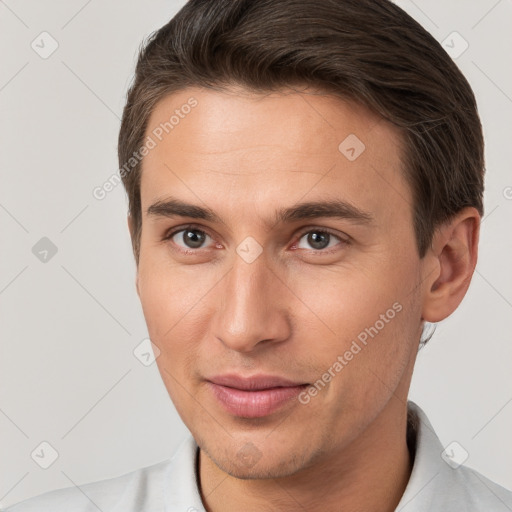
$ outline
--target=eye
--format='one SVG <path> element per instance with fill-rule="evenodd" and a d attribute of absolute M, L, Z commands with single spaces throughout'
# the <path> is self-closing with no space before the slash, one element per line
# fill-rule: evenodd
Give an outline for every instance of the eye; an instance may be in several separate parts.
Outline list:
<path fill-rule="evenodd" d="M 338 236 L 324 229 L 314 229 L 302 234 L 296 247 L 300 249 L 308 249 L 312 248 L 316 251 L 322 251 L 336 246 L 336 240 L 341 245 L 347 244 L 349 240 L 345 240 Z M 304 243 L 309 244 L 309 247 L 300 245 L 304 239 Z M 324 252 L 330 252 L 329 250 Z"/>
<path fill-rule="evenodd" d="M 206 240 L 212 238 L 207 233 L 202 230 L 192 227 L 187 227 L 172 232 L 165 236 L 164 240 L 171 240 L 179 247 L 185 250 L 196 249 L 201 249 Z"/>
<path fill-rule="evenodd" d="M 292 248 L 297 249 L 313 249 L 314 252 L 333 252 L 328 250 L 338 245 L 342 246 L 348 244 L 349 240 L 330 232 L 324 228 L 317 228 L 304 232 Z M 192 226 L 186 226 L 179 229 L 176 229 L 164 236 L 163 241 L 171 241 L 184 252 L 188 252 L 207 248 L 207 244 L 213 241 L 212 237 L 202 229 Z"/>

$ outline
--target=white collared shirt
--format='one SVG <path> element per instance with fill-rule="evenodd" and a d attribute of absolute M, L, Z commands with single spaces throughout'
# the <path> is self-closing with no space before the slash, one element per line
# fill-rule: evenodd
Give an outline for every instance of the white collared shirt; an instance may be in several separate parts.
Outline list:
<path fill-rule="evenodd" d="M 9 507 L 5 512 L 101 512 L 205 512 L 198 488 L 196 470 L 196 458 L 198 454 L 198 446 L 190 434 L 181 444 L 171 459 L 110 479 L 48 492 Z M 409 432 L 416 436 L 415 457 L 411 476 L 396 511 L 405 512 L 512 512 L 512 492 L 492 482 L 475 471 L 456 463 L 450 456 L 450 451 L 445 451 L 424 412 L 414 402 L 408 402 L 410 418 Z"/>

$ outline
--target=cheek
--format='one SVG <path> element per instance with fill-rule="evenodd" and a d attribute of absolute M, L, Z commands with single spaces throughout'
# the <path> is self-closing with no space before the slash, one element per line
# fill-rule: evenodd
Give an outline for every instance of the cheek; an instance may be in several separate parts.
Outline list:
<path fill-rule="evenodd" d="M 172 376 L 179 377 L 183 365 L 180 361 L 187 357 L 187 352 L 192 345 L 189 341 L 191 334 L 184 332 L 191 309 L 188 293 L 184 293 L 186 283 L 175 277 L 176 273 L 164 266 L 152 263 L 148 259 L 141 257 L 138 271 L 139 295 L 150 339 L 160 349 L 160 354 L 156 361 L 163 379 L 170 393 L 169 385 L 174 386 Z"/>
<path fill-rule="evenodd" d="M 197 362 L 199 358 L 199 345 L 193 341 L 202 339 L 204 322 L 201 322 L 197 315 L 203 310 L 201 300 L 205 294 L 204 288 L 187 273 L 168 266 L 170 265 L 150 264 L 141 257 L 139 265 L 139 294 L 150 339 L 161 350 L 156 362 L 163 382 L 171 399 L 183 420 L 194 412 L 194 403 L 191 403 L 188 393 L 193 392 L 193 385 Z"/>
<path fill-rule="evenodd" d="M 377 323 L 377 330 L 384 332 L 383 327 L 393 323 L 404 297 L 403 282 L 412 282 L 409 272 L 403 272 L 397 275 L 395 265 L 383 265 L 369 264 L 364 268 L 337 268 L 333 269 L 307 268 L 293 280 L 292 288 L 295 294 L 308 309 L 308 316 L 316 318 L 317 328 L 329 337 L 332 344 L 332 338 L 346 341 L 357 338 L 359 334 L 364 338 L 365 329 L 369 329 Z M 334 349 L 344 348 L 342 344 L 333 346 Z"/>
<path fill-rule="evenodd" d="M 173 333 L 191 321 L 188 319 L 201 309 L 202 302 L 215 281 L 211 279 L 205 279 L 205 275 L 190 267 L 174 265 L 162 250 L 141 250 L 138 273 L 139 294 L 146 322 L 151 335 L 163 341 L 173 338 Z"/>
<path fill-rule="evenodd" d="M 317 272 L 314 280 L 306 271 L 296 283 L 297 294 L 316 315 L 315 323 L 317 324 L 315 350 L 309 349 L 309 356 L 323 372 L 330 372 L 336 376 L 331 380 L 330 393 L 325 395 L 325 399 L 337 401 L 340 393 L 357 405 L 387 394 L 397 386 L 414 350 L 421 314 L 419 289 L 413 290 L 418 278 L 413 261 L 397 264 L 391 262 L 366 266 L 372 270 L 363 272 L 356 269 L 341 269 L 338 274 L 329 273 L 324 276 Z M 411 283 L 405 288 L 404 283 Z"/>

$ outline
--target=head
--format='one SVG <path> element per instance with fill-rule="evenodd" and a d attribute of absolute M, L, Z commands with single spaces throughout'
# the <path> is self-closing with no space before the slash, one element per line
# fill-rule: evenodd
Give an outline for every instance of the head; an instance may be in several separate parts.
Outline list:
<path fill-rule="evenodd" d="M 177 15 L 151 37 L 141 52 L 125 109 L 119 139 L 119 163 L 129 202 L 129 225 L 137 268 L 137 287 L 151 339 L 161 351 L 156 364 L 178 412 L 204 451 L 227 473 L 246 478 L 291 474 L 354 442 L 385 410 L 403 410 L 424 322 L 440 322 L 455 310 L 467 291 L 476 262 L 483 189 L 483 139 L 474 97 L 467 81 L 435 39 L 398 7 L 386 0 L 222 0 L 213 2 L 189 0 Z M 271 374 L 305 385 L 301 394 L 274 411 L 259 417 L 225 411 L 208 381 L 227 373 L 243 375 Z"/>

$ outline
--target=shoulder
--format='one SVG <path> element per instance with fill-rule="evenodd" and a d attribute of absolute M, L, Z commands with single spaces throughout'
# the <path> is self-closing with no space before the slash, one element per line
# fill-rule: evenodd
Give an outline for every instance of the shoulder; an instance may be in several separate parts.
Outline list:
<path fill-rule="evenodd" d="M 197 476 L 195 472 L 198 451 L 198 447 L 192 435 L 187 435 L 171 458 L 150 466 L 144 467 L 117 477 L 81 485 L 52 491 L 29 499 L 5 509 L 4 512 L 98 512 L 98 510 L 106 512 L 159 512 L 179 510 L 195 510 L 205 512 L 202 503 L 197 483 Z"/>
<path fill-rule="evenodd" d="M 402 512 L 429 512 L 433 510 L 441 510 L 447 512 L 512 512 L 512 492 L 498 485 L 471 468 L 457 462 L 457 450 L 463 450 L 462 445 L 457 449 L 453 443 L 444 448 L 425 414 L 414 402 L 409 402 L 408 438 L 413 445 L 415 456 L 410 479 L 400 502 L 396 510 Z"/>
<path fill-rule="evenodd" d="M 164 511 L 164 502 L 162 494 L 162 478 L 171 461 L 166 460 L 156 464 L 135 470 L 117 477 L 76 486 L 50 491 L 14 505 L 4 510 L 4 512 L 98 512 L 98 510 L 132 512 L 143 510 L 150 512 Z"/>
<path fill-rule="evenodd" d="M 451 473 L 451 491 L 447 500 L 453 504 L 454 510 L 477 512 L 481 511 L 506 512 L 512 510 L 512 491 L 508 490 L 487 478 L 475 470 L 465 466 L 461 466 L 454 470 L 450 469 Z"/>

